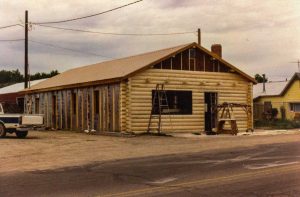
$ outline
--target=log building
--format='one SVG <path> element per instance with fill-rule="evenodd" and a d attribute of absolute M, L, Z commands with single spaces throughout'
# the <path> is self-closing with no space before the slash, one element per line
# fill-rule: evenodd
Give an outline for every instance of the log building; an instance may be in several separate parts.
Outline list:
<path fill-rule="evenodd" d="M 46 126 L 50 128 L 72 130 L 89 130 L 118 132 L 122 131 L 133 132 L 146 132 L 152 105 L 152 100 L 156 85 L 164 83 L 169 105 L 170 114 L 162 116 L 162 131 L 167 132 L 199 132 L 210 131 L 215 127 L 218 116 L 213 109 L 214 104 L 226 102 L 245 103 L 252 105 L 252 90 L 255 80 L 236 67 L 222 59 L 222 50 L 221 45 L 212 45 L 212 52 L 195 43 L 187 44 L 165 49 L 82 67 L 71 69 L 38 84 L 26 90 L 26 109 L 28 113 L 37 113 L 44 114 Z M 244 131 L 248 128 L 253 128 L 253 118 L 248 116 L 240 109 L 235 112 L 238 126 L 240 131 Z"/>

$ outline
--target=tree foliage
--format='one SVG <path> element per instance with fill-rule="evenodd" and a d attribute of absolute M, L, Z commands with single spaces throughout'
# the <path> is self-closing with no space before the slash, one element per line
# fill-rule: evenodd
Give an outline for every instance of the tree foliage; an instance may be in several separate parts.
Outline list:
<path fill-rule="evenodd" d="M 258 74 L 255 75 L 255 80 L 259 83 L 267 82 L 268 80 L 269 79 L 265 78 L 265 81 L 262 75 Z"/>
<path fill-rule="evenodd" d="M 0 87 L 3 87 L 12 84 L 22 82 L 24 82 L 24 77 L 17 68 L 16 70 L 0 70 Z M 30 80 L 37 80 L 39 79 L 50 78 L 60 73 L 56 70 L 53 70 L 48 73 L 42 72 L 41 73 L 39 72 L 32 75 L 30 75 Z"/>

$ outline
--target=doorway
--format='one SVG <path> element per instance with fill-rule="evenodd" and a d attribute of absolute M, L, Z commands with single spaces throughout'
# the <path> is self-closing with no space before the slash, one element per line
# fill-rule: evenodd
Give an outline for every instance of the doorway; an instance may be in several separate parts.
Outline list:
<path fill-rule="evenodd" d="M 218 96 L 216 92 L 205 92 L 204 94 L 205 100 L 205 132 L 209 133 L 213 131 L 211 130 L 216 127 L 217 115 L 216 108 L 217 102 L 218 104 L 217 97 Z"/>

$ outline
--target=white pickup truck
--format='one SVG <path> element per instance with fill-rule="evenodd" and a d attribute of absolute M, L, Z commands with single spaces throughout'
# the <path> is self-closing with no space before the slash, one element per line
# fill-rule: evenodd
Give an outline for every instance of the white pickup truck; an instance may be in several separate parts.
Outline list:
<path fill-rule="evenodd" d="M 24 138 L 28 135 L 28 130 L 35 127 L 42 127 L 44 122 L 43 116 L 41 115 L 22 114 L 18 114 L 19 110 L 17 105 L 11 104 L 0 103 L 0 138 L 6 137 L 6 133 L 15 133 L 18 138 Z"/>

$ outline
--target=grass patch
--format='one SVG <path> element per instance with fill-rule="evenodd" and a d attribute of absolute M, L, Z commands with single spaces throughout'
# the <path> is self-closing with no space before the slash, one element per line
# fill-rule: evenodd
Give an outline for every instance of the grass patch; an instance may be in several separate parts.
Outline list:
<path fill-rule="evenodd" d="M 269 120 L 271 121 L 263 120 L 258 120 L 254 122 L 255 129 L 256 128 L 262 128 L 277 129 L 289 129 L 300 128 L 300 121 L 282 120 Z"/>

